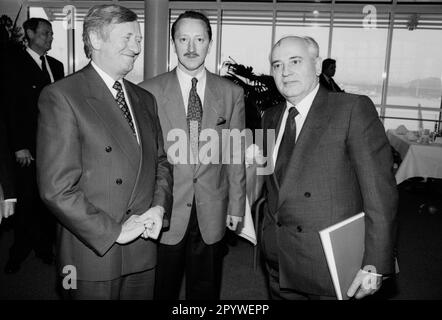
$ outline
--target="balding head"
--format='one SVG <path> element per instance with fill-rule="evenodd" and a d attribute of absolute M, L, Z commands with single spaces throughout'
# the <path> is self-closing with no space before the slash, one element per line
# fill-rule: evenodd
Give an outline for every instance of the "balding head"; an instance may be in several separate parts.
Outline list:
<path fill-rule="evenodd" d="M 281 38 L 278 42 L 277 41 L 273 47 L 271 52 L 273 53 L 274 49 L 279 46 L 282 44 L 280 43 L 289 42 L 293 42 L 304 43 L 304 44 L 308 49 L 309 53 L 310 53 L 312 58 L 316 58 L 319 57 L 319 46 L 318 44 L 313 38 L 305 36 L 306 37 L 292 36 L 288 36 Z"/>

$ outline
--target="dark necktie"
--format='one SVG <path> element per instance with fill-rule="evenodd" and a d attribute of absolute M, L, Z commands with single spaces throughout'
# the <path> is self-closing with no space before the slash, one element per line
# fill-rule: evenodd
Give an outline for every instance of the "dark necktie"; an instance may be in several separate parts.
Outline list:
<path fill-rule="evenodd" d="M 187 121 L 189 130 L 190 142 L 191 148 L 194 155 L 194 159 L 198 159 L 198 144 L 199 136 L 201 129 L 201 124 L 203 111 L 202 108 L 202 104 L 197 92 L 197 84 L 198 80 L 196 78 L 192 78 L 192 86 L 189 95 L 187 115 Z"/>
<path fill-rule="evenodd" d="M 42 71 L 43 73 L 47 84 L 51 83 L 51 80 L 50 75 L 47 68 L 45 56 L 43 55 L 39 57 L 42 63 Z"/>
<path fill-rule="evenodd" d="M 116 101 L 124 117 L 127 121 L 133 133 L 135 134 L 135 129 L 131 114 L 130 113 L 129 109 L 124 96 L 124 92 L 122 88 L 122 86 L 120 82 L 116 81 L 113 86 L 114 89 L 117 90 Z"/>
<path fill-rule="evenodd" d="M 283 135 L 282 140 L 279 147 L 277 158 L 275 166 L 275 172 L 278 182 L 281 183 L 282 177 L 292 153 L 295 146 L 296 138 L 296 123 L 295 118 L 299 113 L 295 107 L 290 107 Z"/>

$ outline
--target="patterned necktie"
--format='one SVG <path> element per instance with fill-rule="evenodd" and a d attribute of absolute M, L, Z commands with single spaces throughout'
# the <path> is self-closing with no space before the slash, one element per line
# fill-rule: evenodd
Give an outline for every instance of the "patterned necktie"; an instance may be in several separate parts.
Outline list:
<path fill-rule="evenodd" d="M 295 146 L 296 138 L 296 123 L 295 118 L 299 113 L 295 107 L 290 107 L 283 135 L 282 140 L 279 147 L 278 154 L 275 167 L 275 172 L 278 182 L 281 183 L 282 178 L 293 150 Z"/>
<path fill-rule="evenodd" d="M 135 134 L 135 129 L 131 114 L 130 113 L 128 106 L 125 99 L 124 94 L 121 83 L 117 81 L 116 81 L 113 86 L 114 89 L 117 90 L 116 101 L 118 105 L 129 125 L 133 133 Z"/>
<path fill-rule="evenodd" d="M 202 104 L 197 92 L 197 84 L 198 80 L 196 78 L 192 78 L 192 86 L 189 95 L 187 115 L 187 120 L 189 131 L 190 143 L 194 157 L 194 159 L 198 159 L 198 144 L 199 136 L 201 129 L 201 124 L 203 111 L 202 108 Z"/>
<path fill-rule="evenodd" d="M 45 81 L 47 84 L 51 83 L 51 79 L 47 68 L 45 56 L 43 55 L 39 57 L 42 63 L 42 71 L 44 75 L 46 81 Z"/>

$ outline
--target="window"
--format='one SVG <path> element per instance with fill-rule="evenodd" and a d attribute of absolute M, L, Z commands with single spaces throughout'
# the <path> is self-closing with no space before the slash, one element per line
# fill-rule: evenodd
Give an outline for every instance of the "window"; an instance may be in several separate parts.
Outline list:
<path fill-rule="evenodd" d="M 205 66 L 209 71 L 214 73 L 216 70 L 216 60 L 217 26 L 217 10 L 204 10 L 206 11 L 201 10 L 201 12 L 205 14 L 209 19 L 212 31 L 212 45 L 210 50 L 206 58 L 205 62 Z M 176 55 L 174 51 L 172 40 L 170 38 L 169 51 L 169 65 L 168 69 L 169 71 L 173 69 L 177 66 L 178 62 Z M 170 20 L 169 35 L 170 37 L 170 31 L 172 27 L 173 22 L 177 19 L 179 15 L 186 10 L 171 10 L 170 16 Z"/>
<path fill-rule="evenodd" d="M 395 108 L 386 108 L 386 115 L 387 117 L 384 121 L 384 125 L 386 129 L 396 129 L 400 125 L 405 125 L 408 130 L 418 130 L 421 128 L 428 129 L 432 132 L 435 128 L 436 121 L 440 120 L 439 119 L 439 112 L 436 111 L 422 110 L 419 108 L 415 109 Z"/>
<path fill-rule="evenodd" d="M 389 19 L 389 14 L 377 12 L 376 26 L 373 21 L 363 20 L 367 17 L 361 12 L 336 12 L 334 19 L 333 39 L 331 51 L 331 58 L 336 60 L 336 71 L 335 80 L 346 92 L 366 95 L 370 97 L 374 103 L 380 104 L 382 96 L 383 76 L 385 62 Z"/>
<path fill-rule="evenodd" d="M 277 13 L 275 35 L 275 43 L 280 39 L 287 35 L 306 36 L 312 37 L 319 44 L 321 57 L 326 57 L 328 49 L 330 18 L 330 12 L 310 11 L 301 11 L 295 10 L 293 11 L 278 11 Z"/>

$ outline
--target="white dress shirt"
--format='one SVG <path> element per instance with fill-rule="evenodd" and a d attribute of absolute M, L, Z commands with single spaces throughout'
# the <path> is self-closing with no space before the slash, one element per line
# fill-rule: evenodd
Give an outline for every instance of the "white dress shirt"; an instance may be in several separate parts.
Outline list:
<path fill-rule="evenodd" d="M 296 124 L 296 142 L 298 138 L 304 124 L 306 118 L 311 107 L 313 101 L 319 89 L 319 82 L 316 87 L 303 99 L 296 105 L 296 109 L 297 109 L 299 113 L 295 118 Z M 290 108 L 295 106 L 287 101 L 286 106 L 278 133 L 277 138 L 273 152 L 272 157 L 274 166 L 276 163 L 279 149 L 285 128 Z"/>
<path fill-rule="evenodd" d="M 205 68 L 199 73 L 195 76 L 191 76 L 186 73 L 177 66 L 177 75 L 182 95 L 185 108 L 186 115 L 187 115 L 189 96 L 192 85 L 191 81 L 194 77 L 198 79 L 197 86 L 197 92 L 203 107 L 204 105 L 204 96 L 206 84 L 206 70 Z"/>
<path fill-rule="evenodd" d="M 91 62 L 92 67 L 97 71 L 97 72 L 103 80 L 110 91 L 115 100 L 117 95 L 118 91 L 112 87 L 115 83 L 115 80 L 92 61 Z M 124 83 L 121 78 L 117 80 L 122 86 L 124 94 L 124 97 L 130 113 L 134 125 L 136 138 L 138 143 L 139 145 L 140 143 L 139 136 L 137 127 L 133 111 L 132 110 L 131 104 L 126 91 Z"/>
<path fill-rule="evenodd" d="M 40 55 L 30 48 L 28 47 L 27 46 L 26 50 L 41 69 L 43 70 L 42 61 L 40 58 Z M 46 54 L 42 57 L 44 57 L 44 61 L 49 74 L 51 83 L 55 82 L 54 81 L 54 78 L 50 67 L 48 61 L 47 63 Z"/>

